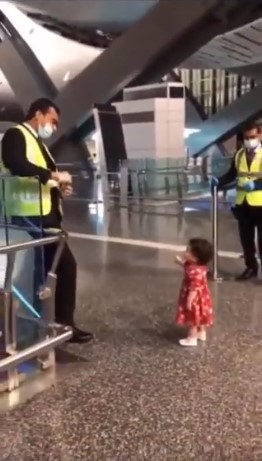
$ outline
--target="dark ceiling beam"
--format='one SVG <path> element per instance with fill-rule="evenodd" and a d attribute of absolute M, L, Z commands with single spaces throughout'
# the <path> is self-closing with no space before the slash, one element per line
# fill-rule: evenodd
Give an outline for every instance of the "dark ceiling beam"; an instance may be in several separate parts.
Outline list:
<path fill-rule="evenodd" d="M 83 120 L 81 124 L 77 124 L 79 125 L 70 133 L 73 140 L 78 140 L 82 139 L 86 136 L 91 133 L 95 130 L 95 126 L 92 114 L 92 110 L 94 102 L 97 102 L 92 99 L 93 102 L 91 103 L 90 112 L 91 112 L 89 118 L 88 116 Z M 121 89 L 117 94 L 115 93 L 111 99 L 110 97 L 110 102 L 114 102 L 122 100 L 123 95 L 122 91 L 122 87 Z M 119 45 L 120 40 L 124 41 L 128 41 L 128 37 L 127 38 L 122 36 L 118 39 L 118 43 L 114 42 L 111 44 L 111 48 L 107 51 L 110 52 L 113 47 Z M 130 44 L 134 43 L 134 49 L 133 53 L 135 53 L 134 56 L 135 56 L 138 50 L 137 48 L 136 35 L 136 31 L 135 34 L 134 32 L 135 38 L 131 40 Z M 157 11 L 152 12 L 151 11 L 150 16 L 154 13 L 154 20 L 155 24 L 159 25 L 159 18 L 157 10 Z M 175 34 L 175 24 L 173 21 L 169 21 L 170 30 L 172 29 L 173 34 Z M 144 26 L 143 26 L 145 18 L 140 22 L 142 22 L 140 34 L 146 33 Z M 169 12 L 170 10 L 171 3 L 165 5 L 164 2 L 161 4 L 162 10 L 163 8 L 168 6 Z M 117 53 L 116 63 L 122 59 Z M 97 63 L 93 63 L 83 72 L 88 72 L 92 64 L 96 64 Z M 155 28 L 151 27 L 151 32 L 153 36 L 154 34 L 154 29 Z M 129 56 L 128 51 L 124 51 L 125 57 L 124 55 L 124 60 L 125 60 L 127 52 Z M 60 141 L 63 142 L 64 137 L 64 133 L 61 137 Z M 154 84 L 155 82 L 156 81 L 160 81 L 163 75 L 161 75 L 161 78 L 154 80 Z M 87 105 L 88 101 L 86 101 L 85 106 L 85 110 L 87 110 Z M 146 37 L 145 40 L 150 41 L 150 37 Z M 128 36 L 129 36 L 131 32 L 133 33 L 132 31 L 128 31 Z M 100 56 L 96 61 L 99 59 L 103 58 L 103 56 Z M 174 8 L 172 7 L 171 9 L 174 14 Z M 131 81 L 128 86 L 132 85 L 132 79 Z M 178 16 L 175 18 L 180 22 Z M 58 140 L 55 140 L 54 144 L 56 144 Z M 159 26 L 156 30 L 159 32 Z M 136 24 L 135 29 L 139 26 L 137 25 Z M 151 38 L 152 41 L 155 38 Z M 169 67 L 167 71 L 170 71 Z M 173 65 L 172 70 L 174 66 Z M 101 95 L 98 96 L 101 97 Z M 180 3 L 179 6 L 181 5 Z M 163 17 L 163 12 L 162 15 Z M 136 49 L 137 51 L 134 50 Z M 173 57 L 173 52 L 172 55 Z M 76 78 L 75 81 L 76 83 Z M 83 97 L 82 100 L 83 102 Z M 61 108 L 61 103 L 60 106 Z"/>
<path fill-rule="evenodd" d="M 253 0 L 250 3 L 245 0 L 229 0 L 221 3 L 221 9 L 218 5 L 216 10 L 207 23 L 205 21 L 199 25 L 199 30 L 195 31 L 195 35 L 189 34 L 186 41 L 179 39 L 173 51 L 176 55 L 176 59 L 179 64 L 185 60 L 185 52 L 190 46 L 190 40 L 198 40 L 197 34 L 199 34 L 203 43 L 194 50 L 198 51 L 203 45 L 207 43 L 216 36 L 227 32 L 244 25 L 253 21 L 262 15 L 262 0 Z M 153 83 L 152 76 L 154 76 L 154 80 L 159 79 L 165 74 L 167 68 L 170 70 L 176 68 L 173 64 L 173 58 L 172 54 L 162 54 L 159 60 L 152 63 L 149 67 L 139 74 L 137 78 L 134 80 L 133 85 L 142 85 L 147 83 Z M 194 54 L 189 52 L 186 57 L 186 58 Z M 191 6 L 187 5 L 187 9 Z M 186 1 L 182 4 L 185 5 Z"/>
<path fill-rule="evenodd" d="M 200 0 L 193 0 L 181 3 L 181 0 L 160 0 L 158 4 L 142 19 L 128 30 L 120 37 L 92 63 L 62 90 L 56 101 L 62 109 L 62 119 L 61 128 L 55 141 L 61 140 L 65 135 L 70 135 L 91 117 L 94 103 L 106 103 L 114 97 L 125 87 L 129 85 L 138 85 L 158 81 L 167 73 L 182 62 L 215 36 L 231 28 L 245 23 L 256 13 L 261 12 L 262 0 L 254 0 L 250 3 L 245 0 L 233 0 L 225 2 L 221 0 L 214 0 L 207 2 Z"/>

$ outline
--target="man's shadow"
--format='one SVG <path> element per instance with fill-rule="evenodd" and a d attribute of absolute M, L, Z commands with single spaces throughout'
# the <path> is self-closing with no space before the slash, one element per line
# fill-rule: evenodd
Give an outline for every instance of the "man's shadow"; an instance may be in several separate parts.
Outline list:
<path fill-rule="evenodd" d="M 68 350 L 60 348 L 57 348 L 55 351 L 56 363 L 60 365 L 67 364 L 87 363 L 88 361 L 88 359 L 81 356 L 77 355 L 73 353 Z"/>

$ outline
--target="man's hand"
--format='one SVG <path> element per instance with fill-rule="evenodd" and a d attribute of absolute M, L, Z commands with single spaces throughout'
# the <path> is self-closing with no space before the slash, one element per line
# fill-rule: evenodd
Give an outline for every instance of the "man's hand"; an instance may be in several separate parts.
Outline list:
<path fill-rule="evenodd" d="M 67 184 L 64 185 L 63 184 L 61 188 L 60 188 L 62 196 L 65 198 L 70 197 L 72 195 L 73 191 L 73 187 L 71 185 Z"/>
<path fill-rule="evenodd" d="M 68 172 L 64 171 L 65 172 L 52 172 L 52 176 L 51 177 L 60 184 L 72 184 L 72 178 L 70 174 Z"/>
<path fill-rule="evenodd" d="M 65 184 L 67 185 L 72 184 L 72 177 L 68 172 L 64 171 L 65 172 L 61 172 L 57 173 L 59 174 L 59 183 L 61 184 Z"/>
<path fill-rule="evenodd" d="M 245 191 L 246 192 L 250 192 L 254 190 L 255 190 L 255 185 L 254 181 L 251 180 L 242 185 L 241 189 Z"/>

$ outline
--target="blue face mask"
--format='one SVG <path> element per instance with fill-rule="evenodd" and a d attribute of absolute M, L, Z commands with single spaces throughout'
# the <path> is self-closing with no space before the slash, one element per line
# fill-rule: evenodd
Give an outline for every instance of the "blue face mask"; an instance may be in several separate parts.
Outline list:
<path fill-rule="evenodd" d="M 54 130 L 53 129 L 52 125 L 49 123 L 47 123 L 43 126 L 40 125 L 38 129 L 38 133 L 41 138 L 44 139 L 50 138 L 52 135 Z"/>

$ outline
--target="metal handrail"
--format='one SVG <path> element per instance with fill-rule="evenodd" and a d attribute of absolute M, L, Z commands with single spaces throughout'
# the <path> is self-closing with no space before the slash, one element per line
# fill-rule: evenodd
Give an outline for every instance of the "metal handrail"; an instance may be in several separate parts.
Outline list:
<path fill-rule="evenodd" d="M 17 387 L 19 381 L 17 377 L 17 365 L 36 356 L 41 355 L 41 363 L 46 367 L 51 366 L 53 358 L 53 348 L 71 338 L 72 332 L 71 328 L 63 329 L 62 333 L 54 337 L 48 337 L 34 345 L 27 348 L 22 351 L 16 352 L 16 317 L 14 305 L 11 301 L 11 282 L 5 287 L 5 328 L 9 335 L 6 344 L 6 351 L 10 353 L 10 356 L 0 360 L 0 371 L 8 371 L 9 375 L 9 391 Z M 56 278 L 54 274 L 56 270 L 67 236 L 64 231 L 59 232 L 53 236 L 32 240 L 32 241 L 9 245 L 5 247 L 0 248 L 0 254 L 7 254 L 8 258 L 12 258 L 19 251 L 47 245 L 57 243 L 58 245 L 51 270 L 48 275 L 45 285 L 42 290 L 44 307 L 44 316 L 46 325 L 53 321 L 54 311 L 54 291 Z M 10 269 L 8 278 L 11 279 L 12 273 Z"/>
<path fill-rule="evenodd" d="M 38 355 L 38 361 L 47 368 L 54 364 L 54 358 L 53 348 L 71 338 L 73 331 L 69 328 L 64 328 L 54 337 L 51 335 L 34 345 L 26 348 L 22 351 L 17 351 L 16 314 L 16 310 L 15 303 L 12 302 L 12 293 L 13 289 L 11 280 L 14 264 L 14 259 L 17 252 L 31 249 L 48 245 L 56 244 L 57 248 L 53 263 L 43 287 L 39 287 L 39 297 L 42 301 L 43 305 L 43 318 L 44 322 L 41 322 L 41 327 L 50 325 L 54 318 L 54 298 L 56 277 L 55 275 L 57 266 L 66 241 L 67 235 L 63 230 L 50 229 L 46 229 L 47 236 L 31 240 L 18 243 L 10 244 L 0 247 L 0 255 L 7 255 L 7 266 L 4 286 L 3 291 L 4 295 L 5 321 L 4 329 L 5 333 L 5 349 L 9 356 L 0 360 L 0 371 L 8 371 L 8 386 L 9 390 L 16 388 L 19 384 L 17 365 Z M 5 180 L 17 180 L 16 176 L 0 173 L 0 182 L 5 185 Z M 5 228 L 8 229 L 8 223 L 5 219 Z M 4 207 L 5 201 L 3 196 L 3 205 Z M 40 205 L 41 203 L 41 192 L 40 194 Z M 9 227 L 13 228 L 12 223 Z M 20 230 L 26 230 L 21 227 Z M 40 178 L 34 177 L 36 180 Z M 40 233 L 43 230 L 39 229 Z"/>
<path fill-rule="evenodd" d="M 48 352 L 68 340 L 72 337 L 72 329 L 69 327 L 65 327 L 63 333 L 59 334 L 59 335 L 52 338 L 48 338 L 33 345 L 25 349 L 7 357 L 1 360 L 0 361 L 0 372 L 7 371 L 11 369 L 16 367 L 22 363 L 33 358 L 39 354 L 43 354 Z"/>
<path fill-rule="evenodd" d="M 3 254 L 8 254 L 13 252 L 17 252 L 17 251 L 30 249 L 39 246 L 45 246 L 54 243 L 58 242 L 63 239 L 66 238 L 66 233 L 62 232 L 57 235 L 50 237 L 46 237 L 41 239 L 37 239 L 27 242 L 22 242 L 22 243 L 7 245 L 9 246 L 0 247 L 0 255 Z"/>
<path fill-rule="evenodd" d="M 212 272 L 212 280 L 217 282 L 222 280 L 218 272 L 218 258 L 219 254 L 218 241 L 218 193 L 221 189 L 221 191 L 227 191 L 236 189 L 234 184 L 229 184 L 219 189 L 217 185 L 212 188 L 211 213 L 212 225 L 212 239 L 213 249 Z"/>
<path fill-rule="evenodd" d="M 184 168 L 186 168 L 182 166 L 181 168 L 177 168 L 172 171 L 164 170 L 165 171 L 151 170 L 141 170 L 136 173 L 139 175 L 157 175 L 172 176 L 178 174 L 182 174 L 180 173 L 186 174 Z M 196 173 L 192 171 L 191 174 L 189 171 L 188 174 L 192 176 L 192 174 Z"/>
<path fill-rule="evenodd" d="M 12 175 L 11 175 L 0 173 L 0 179 L 17 179 L 17 177 Z"/>
<path fill-rule="evenodd" d="M 17 179 L 19 176 L 2 173 L 0 173 L 0 179 Z M 27 177 L 27 176 L 23 178 L 32 178 L 39 179 L 39 176 L 29 176 Z"/>

